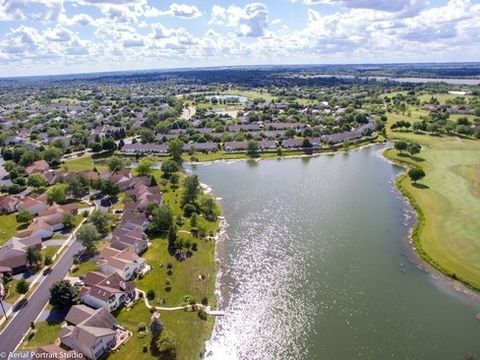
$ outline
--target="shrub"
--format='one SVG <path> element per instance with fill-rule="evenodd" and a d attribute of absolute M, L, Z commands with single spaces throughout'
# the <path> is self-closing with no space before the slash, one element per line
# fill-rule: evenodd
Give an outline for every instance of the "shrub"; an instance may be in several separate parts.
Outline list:
<path fill-rule="evenodd" d="M 142 331 L 146 331 L 146 327 L 147 328 L 145 323 L 144 322 L 140 322 L 137 326 L 139 332 Z"/>
<path fill-rule="evenodd" d="M 190 217 L 192 214 L 197 213 L 197 209 L 194 205 L 190 204 L 186 204 L 183 208 L 184 214 L 186 217 Z"/>
<path fill-rule="evenodd" d="M 155 298 L 155 291 L 153 289 L 149 289 L 147 292 L 146 297 L 147 295 L 147 299 L 152 300 Z"/>
<path fill-rule="evenodd" d="M 44 265 L 47 266 L 52 264 L 53 262 L 52 258 L 50 257 L 52 256 L 46 255 L 44 259 Z"/>

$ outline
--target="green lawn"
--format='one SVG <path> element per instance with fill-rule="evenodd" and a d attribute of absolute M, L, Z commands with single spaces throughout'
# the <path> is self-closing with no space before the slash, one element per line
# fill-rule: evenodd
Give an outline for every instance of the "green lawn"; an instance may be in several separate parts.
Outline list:
<path fill-rule="evenodd" d="M 59 250 L 60 246 L 49 246 L 42 249 L 41 252 L 43 258 L 44 260 L 46 256 L 50 256 L 52 259 L 58 250 Z"/>
<path fill-rule="evenodd" d="M 13 214 L 5 215 L 1 215 L 0 218 L 0 245 L 2 245 L 12 237 L 14 236 L 21 226 L 17 221 L 16 219 L 16 215 L 14 212 Z"/>
<path fill-rule="evenodd" d="M 385 153 L 388 158 L 424 168 L 427 176 L 420 182 L 424 187 L 414 187 L 406 176 L 398 179 L 398 186 L 406 196 L 410 197 L 420 210 L 420 224 L 414 236 L 415 244 L 420 255 L 438 269 L 447 274 L 453 276 L 474 287 L 480 289 L 480 199 L 478 195 L 478 186 L 480 174 L 480 141 L 476 140 L 461 139 L 456 137 L 422 135 L 409 132 L 392 132 L 388 127 L 396 117 L 390 115 L 387 130 L 388 134 L 391 138 L 408 140 L 422 144 L 424 148 L 416 160 L 403 156 L 399 156 L 396 150 L 390 150 Z"/>
<path fill-rule="evenodd" d="M 66 160 L 64 166 L 70 171 L 74 171 L 93 170 L 94 167 L 96 167 L 98 171 L 103 171 L 107 169 L 107 167 L 104 160 L 112 155 L 112 153 L 104 153 L 106 154 L 93 155 L 89 155 L 69 160 Z"/>
<path fill-rule="evenodd" d="M 97 271 L 96 261 L 92 260 L 87 260 L 89 261 L 82 262 L 74 266 L 74 269 L 77 268 L 77 270 L 72 271 L 72 276 L 79 277 L 88 273 L 89 272 L 93 271 Z"/>
<path fill-rule="evenodd" d="M 210 317 L 208 320 L 201 320 L 195 312 L 175 311 L 171 312 L 165 311 L 160 312 L 162 321 L 166 329 L 169 329 L 175 335 L 177 347 L 177 360 L 184 360 L 201 359 L 200 355 L 204 348 L 205 342 L 208 338 L 207 334 L 211 333 L 214 323 L 214 319 Z M 126 327 L 133 332 L 133 337 L 116 352 L 108 356 L 108 359 L 117 360 L 130 359 L 145 360 L 154 358 L 150 352 L 143 353 L 143 346 L 150 346 L 151 335 L 147 334 L 142 338 L 139 337 L 137 329 L 140 322 L 146 323 L 147 327 L 150 322 L 151 313 L 141 301 L 130 310 L 123 309 L 116 318 L 120 324 Z"/>
<path fill-rule="evenodd" d="M 40 346 L 45 345 L 53 344 L 58 337 L 61 329 L 61 323 L 50 323 L 46 321 L 42 321 L 35 324 L 35 333 L 31 339 L 29 335 L 27 335 L 20 348 L 23 350 L 30 349 L 35 349 Z"/>
<path fill-rule="evenodd" d="M 14 304 L 21 295 L 22 294 L 17 293 L 16 288 L 16 286 L 19 281 L 20 280 L 13 279 L 12 280 L 8 282 L 5 286 L 5 291 L 9 293 L 8 294 L 5 300 L 10 303 L 13 304 Z"/>

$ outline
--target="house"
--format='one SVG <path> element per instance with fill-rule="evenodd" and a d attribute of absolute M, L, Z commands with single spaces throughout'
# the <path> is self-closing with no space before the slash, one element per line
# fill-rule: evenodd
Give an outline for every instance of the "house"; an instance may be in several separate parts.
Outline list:
<path fill-rule="evenodd" d="M 122 152 L 125 154 L 145 154 L 149 153 L 166 154 L 168 151 L 168 145 L 164 144 L 140 144 L 136 143 L 138 144 L 125 144 L 122 148 Z"/>
<path fill-rule="evenodd" d="M 111 247 L 118 250 L 124 250 L 128 248 L 132 248 L 135 253 L 139 254 L 145 251 L 148 247 L 148 241 L 144 232 L 142 226 L 137 225 L 130 223 L 126 222 L 122 222 L 112 233 L 112 236 L 110 246 Z"/>
<path fill-rule="evenodd" d="M 192 142 L 194 143 L 189 143 L 183 146 L 183 151 L 187 152 L 189 151 L 210 152 L 214 152 L 218 150 L 218 144 L 213 142 L 200 143 L 198 142 Z"/>
<path fill-rule="evenodd" d="M 100 259 L 97 263 L 98 268 L 105 274 L 110 275 L 108 274 L 116 273 L 125 279 L 131 279 L 145 268 L 146 264 L 144 259 L 136 254 L 132 247 L 128 247 L 123 250 L 119 250 L 109 247 L 107 247 L 100 252 Z"/>
<path fill-rule="evenodd" d="M 277 142 L 273 140 L 262 140 L 258 142 L 258 145 L 261 150 L 275 150 L 277 147 Z"/>
<path fill-rule="evenodd" d="M 289 149 L 290 148 L 302 148 L 304 139 L 284 139 L 286 140 L 282 140 L 282 147 L 285 148 Z"/>
<path fill-rule="evenodd" d="M 25 173 L 28 175 L 30 175 L 34 173 L 42 173 L 42 174 L 46 171 L 50 169 L 49 165 L 48 164 L 45 160 L 40 160 L 33 162 L 31 165 L 25 168 Z"/>
<path fill-rule="evenodd" d="M 19 211 L 28 211 L 35 215 L 37 215 L 40 211 L 48 208 L 49 206 L 46 202 L 42 201 L 37 198 L 34 198 L 30 196 L 27 196 L 19 201 L 17 205 L 18 212 Z"/>
<path fill-rule="evenodd" d="M 96 310 L 87 307 L 83 305 L 75 305 L 70 310 L 66 317 L 67 323 L 71 324 L 61 329 L 60 336 L 62 344 L 85 355 L 89 359 L 95 360 L 115 346 L 117 339 L 117 326 L 116 319 L 104 308 L 100 308 Z"/>
<path fill-rule="evenodd" d="M 42 249 L 42 239 L 38 236 L 28 236 L 30 237 L 20 238 L 15 237 L 10 239 L 7 243 L 0 247 L 0 273 L 8 272 L 15 274 L 25 271 L 27 268 L 27 262 L 26 258 L 27 248 L 32 246 L 38 249 Z"/>
<path fill-rule="evenodd" d="M 11 196 L 0 196 L 0 214 L 9 214 L 15 212 L 17 209 L 17 205 L 19 202 L 18 198 Z"/>
<path fill-rule="evenodd" d="M 247 149 L 248 143 L 245 141 L 231 141 L 229 142 L 225 142 L 224 144 L 224 148 L 225 152 L 231 152 L 238 151 L 242 151 Z"/>
<path fill-rule="evenodd" d="M 46 345 L 38 347 L 35 352 L 35 357 L 37 358 L 60 359 L 66 359 L 75 358 L 75 355 L 73 351 L 69 351 L 65 350 L 58 346 L 54 344 L 49 344 L 51 345 Z M 41 354 L 42 355 L 37 355 L 37 354 Z"/>
<path fill-rule="evenodd" d="M 82 302 L 92 307 L 97 309 L 102 307 L 106 309 L 110 312 L 115 310 L 127 302 L 132 301 L 135 297 L 135 281 L 127 281 L 116 272 L 108 275 L 97 272 L 88 272 L 81 280 L 86 284 L 80 291 L 80 297 Z"/>
<path fill-rule="evenodd" d="M 53 232 L 55 231 L 53 226 L 41 218 L 35 218 L 33 222 L 25 229 L 18 231 L 17 234 L 18 237 L 23 238 L 33 236 L 38 236 L 42 239 L 47 239 L 53 236 Z M 51 219 L 50 222 L 55 223 L 62 220 L 55 218 Z M 57 229 L 59 228 L 59 224 L 56 224 Z"/>

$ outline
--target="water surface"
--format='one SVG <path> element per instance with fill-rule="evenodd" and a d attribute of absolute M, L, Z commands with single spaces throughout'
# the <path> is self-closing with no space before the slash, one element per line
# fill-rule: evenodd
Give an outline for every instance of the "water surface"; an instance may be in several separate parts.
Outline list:
<path fill-rule="evenodd" d="M 391 182 L 400 170 L 382 158 L 379 145 L 344 154 L 297 159 L 226 162 L 195 166 L 192 170 L 198 173 L 202 181 L 212 186 L 214 193 L 222 198 L 226 218 L 230 226 L 228 230 L 229 239 L 219 245 L 224 264 L 221 285 L 226 298 L 221 305 L 227 313 L 217 321 L 212 338 L 207 344 L 208 359 L 422 359 L 465 359 L 468 353 L 480 357 L 480 322 L 475 319 L 475 314 L 480 311 L 480 304 L 473 299 L 457 293 L 419 269 L 415 257 L 410 253 L 407 238 L 411 212 Z"/>

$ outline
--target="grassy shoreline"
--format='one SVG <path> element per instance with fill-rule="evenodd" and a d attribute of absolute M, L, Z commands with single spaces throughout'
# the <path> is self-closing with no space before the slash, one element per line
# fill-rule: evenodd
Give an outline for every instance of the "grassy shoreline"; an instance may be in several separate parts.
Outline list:
<path fill-rule="evenodd" d="M 479 249 L 480 227 L 475 219 L 479 217 L 480 202 L 474 190 L 475 178 L 475 169 L 480 169 L 480 159 L 477 155 L 480 150 L 480 141 L 447 136 L 440 137 L 408 132 L 389 132 L 389 139 L 418 142 L 424 149 L 415 159 L 400 153 L 393 149 L 388 149 L 383 153 L 387 159 L 407 168 L 418 167 L 423 168 L 427 175 L 420 185 L 414 186 L 406 174 L 400 175 L 396 180 L 396 186 L 402 195 L 411 205 L 417 215 L 417 222 L 411 234 L 412 243 L 418 256 L 435 270 L 451 279 L 456 280 L 473 290 L 480 291 L 480 279 L 479 252 L 474 249 Z"/>

